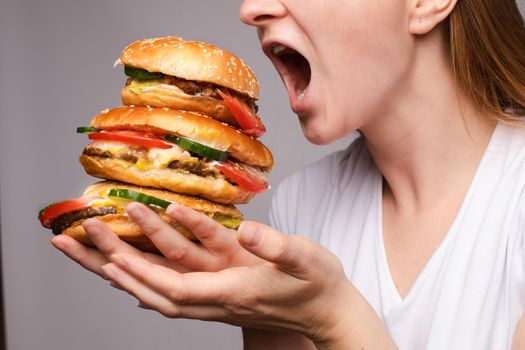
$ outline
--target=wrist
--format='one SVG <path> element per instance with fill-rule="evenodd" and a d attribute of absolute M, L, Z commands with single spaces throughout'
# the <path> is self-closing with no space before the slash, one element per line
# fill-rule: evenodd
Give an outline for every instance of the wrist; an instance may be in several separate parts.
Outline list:
<path fill-rule="evenodd" d="M 312 339 L 319 350 L 323 350 L 378 349 L 398 349 L 374 310 L 350 281 L 346 280 L 339 289 L 338 296 L 330 303 L 335 307 L 326 318 L 316 335 Z"/>

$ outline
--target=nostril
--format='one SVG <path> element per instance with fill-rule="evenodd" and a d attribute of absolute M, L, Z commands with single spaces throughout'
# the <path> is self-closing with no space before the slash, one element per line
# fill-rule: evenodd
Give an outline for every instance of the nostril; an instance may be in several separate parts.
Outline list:
<path fill-rule="evenodd" d="M 256 16 L 253 20 L 254 23 L 258 23 L 266 21 L 272 19 L 273 16 L 269 15 L 258 15 L 260 16 Z"/>

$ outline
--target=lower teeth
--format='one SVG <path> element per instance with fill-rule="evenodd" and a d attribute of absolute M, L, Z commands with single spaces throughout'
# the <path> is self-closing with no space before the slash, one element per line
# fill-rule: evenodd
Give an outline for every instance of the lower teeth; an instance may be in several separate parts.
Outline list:
<path fill-rule="evenodd" d="M 304 91 L 300 93 L 297 98 L 300 103 L 303 99 L 304 97 L 304 96 Z"/>

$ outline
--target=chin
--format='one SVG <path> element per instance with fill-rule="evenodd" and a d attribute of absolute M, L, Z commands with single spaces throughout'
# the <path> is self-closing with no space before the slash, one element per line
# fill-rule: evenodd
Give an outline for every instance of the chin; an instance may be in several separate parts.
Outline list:
<path fill-rule="evenodd" d="M 313 144 L 318 145 L 326 145 L 331 143 L 335 141 L 344 135 L 337 136 L 333 129 L 334 128 L 327 127 L 329 123 L 316 123 L 311 121 L 305 120 L 301 120 L 301 125 L 303 133 L 307 140 Z M 321 125 L 315 125 L 317 124 L 323 124 Z"/>
<path fill-rule="evenodd" d="M 352 123 L 352 125 L 345 125 L 345 123 L 338 123 L 333 120 L 329 120 L 320 118 L 304 117 L 300 117 L 300 122 L 303 133 L 306 139 L 313 144 L 318 145 L 327 145 L 339 140 L 355 132 L 359 129 L 358 124 L 360 123 Z"/>

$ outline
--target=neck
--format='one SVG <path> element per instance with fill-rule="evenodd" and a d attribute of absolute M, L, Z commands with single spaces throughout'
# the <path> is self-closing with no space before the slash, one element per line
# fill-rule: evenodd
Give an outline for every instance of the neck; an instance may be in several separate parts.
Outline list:
<path fill-rule="evenodd" d="M 481 114 L 469 100 L 459 92 L 456 86 L 444 48 L 427 41 L 435 40 L 435 38 L 424 38 L 418 44 L 412 67 L 403 83 L 376 119 L 361 128 L 371 154 L 383 176 L 385 181 L 385 193 L 390 194 L 395 204 L 409 211 L 422 211 L 435 205 L 437 199 L 442 198 L 444 193 L 461 190 L 470 183 L 489 142 L 495 123 Z"/>

